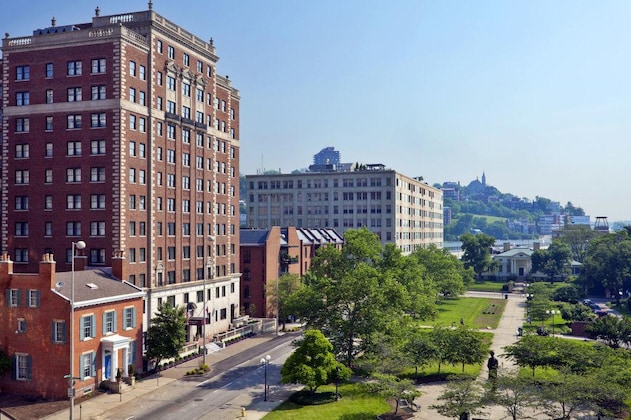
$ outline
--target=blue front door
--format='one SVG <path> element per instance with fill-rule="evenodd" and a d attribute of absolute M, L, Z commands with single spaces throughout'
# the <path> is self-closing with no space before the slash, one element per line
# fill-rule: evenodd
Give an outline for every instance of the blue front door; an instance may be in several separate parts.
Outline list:
<path fill-rule="evenodd" d="M 107 354 L 105 355 L 104 366 L 104 375 L 105 379 L 110 379 L 112 378 L 111 371 L 111 354 Z"/>

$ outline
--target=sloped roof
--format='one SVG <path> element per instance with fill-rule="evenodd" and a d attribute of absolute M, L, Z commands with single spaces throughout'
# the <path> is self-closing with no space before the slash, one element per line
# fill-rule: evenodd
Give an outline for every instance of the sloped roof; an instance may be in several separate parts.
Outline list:
<path fill-rule="evenodd" d="M 513 248 L 509 250 L 496 255 L 493 257 L 505 258 L 509 258 L 519 256 L 519 254 L 524 254 L 524 256 L 531 257 L 534 251 L 532 249 L 526 248 L 522 248 L 516 247 L 518 248 Z"/>
<path fill-rule="evenodd" d="M 269 233 L 269 229 L 240 229 L 240 245 L 264 245 Z"/>
<path fill-rule="evenodd" d="M 97 268 L 99 269 L 88 269 L 74 272 L 74 299 L 76 307 L 87 306 L 129 299 L 134 299 L 143 297 L 146 294 L 139 288 L 126 281 L 122 281 L 114 277 L 111 273 L 111 269 Z M 72 293 L 72 272 L 56 272 L 56 278 L 57 282 L 64 283 L 55 289 L 57 293 L 69 301 Z"/>

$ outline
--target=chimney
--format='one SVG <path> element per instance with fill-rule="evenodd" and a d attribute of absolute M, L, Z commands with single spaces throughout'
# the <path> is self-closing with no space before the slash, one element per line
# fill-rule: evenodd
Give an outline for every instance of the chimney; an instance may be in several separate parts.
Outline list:
<path fill-rule="evenodd" d="M 533 249 L 534 251 L 539 250 L 540 250 L 541 246 L 540 242 L 533 242 Z"/>
<path fill-rule="evenodd" d="M 511 249 L 510 242 L 504 242 L 503 245 L 503 252 L 506 252 L 510 250 Z"/>
<path fill-rule="evenodd" d="M 0 254 L 0 283 L 8 280 L 10 275 L 13 274 L 13 261 L 11 261 L 10 256 L 6 253 L 2 253 L 4 254 Z"/>
<path fill-rule="evenodd" d="M 52 253 L 43 253 L 42 259 L 39 263 L 39 279 L 41 280 L 48 279 L 50 282 L 50 287 L 55 289 L 56 277 L 56 263 L 54 257 Z"/>
<path fill-rule="evenodd" d="M 125 269 L 124 250 L 118 250 L 114 252 L 112 260 L 112 275 L 118 279 L 122 281 L 122 280 L 126 280 Z"/>

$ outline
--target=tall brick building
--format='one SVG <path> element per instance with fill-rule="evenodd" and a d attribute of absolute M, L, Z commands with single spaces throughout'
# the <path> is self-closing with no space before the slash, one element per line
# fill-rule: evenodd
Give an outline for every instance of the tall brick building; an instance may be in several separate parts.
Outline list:
<path fill-rule="evenodd" d="M 218 57 L 212 40 L 203 40 L 156 13 L 149 2 L 149 10 L 102 17 L 98 7 L 91 22 L 58 26 L 54 19 L 49 27 L 34 30 L 31 35 L 14 37 L 7 34 L 2 42 L 1 80 L 2 152 L 1 250 L 10 256 L 15 272 L 36 272 L 43 254 L 54 254 L 59 272 L 71 270 L 71 242 L 85 240 L 89 267 L 111 267 L 113 255 L 125 255 L 122 278 L 146 292 L 144 328 L 160 304 L 187 305 L 190 317 L 208 316 L 215 332 L 226 330 L 239 312 L 239 216 L 238 212 L 239 134 L 239 93 L 228 78 L 217 74 Z M 189 335 L 199 334 L 198 326 L 190 326 Z M 207 307 L 202 304 L 206 290 Z"/>

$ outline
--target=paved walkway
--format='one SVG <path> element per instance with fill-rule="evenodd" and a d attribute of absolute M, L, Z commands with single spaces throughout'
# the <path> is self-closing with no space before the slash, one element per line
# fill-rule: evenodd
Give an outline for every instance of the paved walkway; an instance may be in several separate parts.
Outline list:
<path fill-rule="evenodd" d="M 100 394 L 75 406 L 75 418 L 83 420 L 100 420 L 108 418 L 107 412 L 134 399 L 143 397 L 153 392 L 159 387 L 165 386 L 184 377 L 186 372 L 199 366 L 202 358 L 197 358 L 137 382 L 123 394 Z M 523 325 L 525 314 L 525 301 L 522 295 L 509 295 L 504 313 L 496 330 L 491 330 L 494 336 L 491 348 L 494 350 L 500 362 L 500 370 L 514 367 L 508 360 L 502 357 L 504 346 L 512 344 L 516 341 L 517 328 Z M 261 419 L 288 398 L 294 392 L 303 387 L 299 386 L 278 386 L 270 387 L 270 399 L 266 401 L 244 394 L 231 402 L 232 409 L 226 412 L 227 418 L 236 418 L 241 416 L 241 407 L 246 408 L 246 418 L 250 420 Z M 433 404 L 439 403 L 438 398 L 444 389 L 444 383 L 430 383 L 418 388 L 424 394 L 415 401 L 423 407 L 413 418 L 420 420 L 433 420 L 448 419 L 428 407 Z M 274 338 L 273 334 L 253 337 L 232 345 L 218 352 L 207 355 L 207 362 L 210 366 L 247 349 Z M 505 417 L 505 410 L 501 407 L 493 407 L 484 418 L 497 419 Z M 65 420 L 69 417 L 68 409 L 45 417 L 49 420 Z M 485 363 L 480 376 L 481 380 L 486 380 L 488 374 Z"/>

